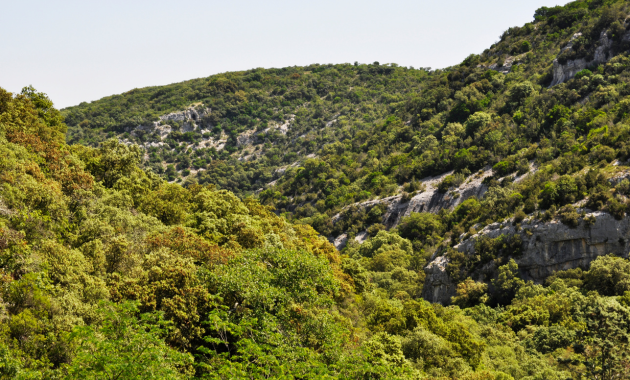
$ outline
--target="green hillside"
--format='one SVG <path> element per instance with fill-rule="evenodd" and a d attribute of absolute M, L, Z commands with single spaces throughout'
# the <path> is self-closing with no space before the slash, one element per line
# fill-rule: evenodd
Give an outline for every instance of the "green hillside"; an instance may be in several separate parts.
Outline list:
<path fill-rule="evenodd" d="M 539 165 L 556 160 L 563 175 L 589 164 L 628 156 L 623 123 L 626 114 L 627 74 L 625 2 L 577 2 L 560 7 L 538 9 L 534 22 L 504 32 L 500 41 L 479 55 L 471 55 L 460 65 L 430 72 L 387 65 L 323 65 L 229 73 L 168 86 L 139 89 L 62 111 L 69 126 L 68 141 L 95 145 L 112 135 L 136 143 L 162 141 L 156 134 L 122 132 L 126 129 L 149 124 L 161 115 L 191 106 L 211 108 L 210 113 L 196 123 L 195 131 L 177 132 L 177 124 L 159 147 L 149 147 L 143 165 L 171 181 L 216 185 L 245 197 L 258 191 L 260 200 L 293 218 L 303 219 L 325 235 L 342 233 L 331 225 L 331 217 L 355 202 L 406 192 L 414 193 L 419 179 L 453 170 L 466 176 L 487 165 L 496 165 L 502 175 L 525 169 L 525 161 L 535 159 Z M 603 31 L 611 36 L 614 59 L 582 71 L 573 79 L 552 87 L 554 58 L 566 63 L 568 59 L 592 59 Z M 224 149 L 198 147 L 213 134 L 217 139 L 224 134 Z M 282 124 L 292 119 L 285 134 L 273 128 L 262 134 L 265 129 Z M 538 204 L 537 191 L 521 195 Z M 252 134 L 247 144 L 238 144 L 239 135 Z M 577 32 L 582 35 L 561 53 Z"/>
<path fill-rule="evenodd" d="M 426 379 L 507 380 L 622 379 L 630 377 L 630 260 L 610 255 L 599 255 L 589 266 L 557 271 L 540 285 L 523 279 L 516 261 L 524 248 L 519 236 L 478 237 L 469 256 L 452 247 L 496 221 L 520 230 L 523 219 L 568 226 L 587 235 L 595 221 L 584 210 L 601 211 L 625 223 L 630 212 L 630 56 L 630 2 L 609 0 L 587 0 L 537 10 L 531 23 L 505 31 L 497 44 L 445 70 L 414 69 L 382 64 L 317 65 L 227 73 L 167 86 L 138 89 L 57 112 L 46 95 L 26 87 L 21 94 L 0 93 L 0 379 Z M 435 212 L 412 212 L 393 225 L 385 220 L 390 195 L 402 204 L 428 192 L 426 177 L 439 175 L 434 194 L 458 200 L 461 186 L 478 180 L 486 192 Z M 444 275 L 456 285 L 456 295 L 443 305 L 423 300 L 430 263 L 442 262 Z M 339 252 L 328 240 L 346 234 L 348 244 Z"/>
<path fill-rule="evenodd" d="M 257 69 L 244 72 L 227 73 L 166 86 L 139 89 L 63 110 L 69 128 L 68 142 L 95 145 L 109 137 L 117 136 L 140 144 L 161 141 L 159 136 L 152 132 L 128 133 L 141 125 L 151 125 L 163 115 L 193 107 L 199 110 L 210 109 L 209 114 L 196 120 L 196 129 L 187 132 L 182 130 L 182 121 L 166 122 L 174 127 L 171 133 L 163 138 L 165 146 L 148 148 L 149 159 L 144 165 L 171 181 L 189 178 L 201 183 L 211 183 L 239 194 L 250 194 L 275 179 L 274 170 L 286 166 L 317 152 L 326 144 L 349 138 L 390 114 L 408 98 L 410 93 L 420 91 L 420 85 L 428 76 L 427 71 L 404 68 L 393 65 L 381 65 L 377 63 L 367 65 L 316 65 L 278 69 Z M 223 150 L 202 144 L 212 138 L 219 139 L 222 135 L 227 141 Z M 257 132 L 251 142 L 244 146 L 238 144 L 238 136 L 248 131 Z M 275 128 L 264 133 L 269 128 L 283 124 L 291 119 L 291 126 L 285 133 Z M 208 169 L 197 177 L 188 175 L 191 169 Z M 252 157 L 242 162 L 237 159 L 245 156 Z"/>

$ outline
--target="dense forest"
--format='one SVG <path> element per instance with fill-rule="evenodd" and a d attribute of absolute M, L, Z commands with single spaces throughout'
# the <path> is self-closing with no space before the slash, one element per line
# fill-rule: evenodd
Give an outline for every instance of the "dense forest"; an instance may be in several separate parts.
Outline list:
<path fill-rule="evenodd" d="M 588 266 L 557 271 L 540 284 L 522 278 L 517 261 L 524 247 L 518 235 L 487 238 L 476 233 L 496 221 L 519 228 L 524 220 L 560 224 L 588 232 L 594 221 L 586 211 L 602 211 L 621 221 L 630 213 L 628 162 L 630 155 L 630 2 L 611 0 L 586 0 L 537 10 L 531 23 L 505 31 L 495 45 L 455 66 L 440 70 L 405 68 L 390 63 L 321 65 L 227 73 L 167 86 L 139 89 L 58 111 L 48 97 L 29 86 L 19 94 L 0 91 L 0 379 L 312 379 L 316 378 L 369 379 L 553 380 L 630 378 L 630 259 L 602 254 Z M 377 200 L 396 194 L 406 201 L 426 191 L 424 178 L 446 173 L 437 191 L 458 198 L 457 188 L 490 167 L 493 174 L 482 179 L 487 192 L 435 213 L 413 212 L 393 227 L 383 224 L 387 206 Z M 444 305 L 422 299 L 428 262 L 444 256 L 449 278 L 456 283 L 456 295 Z M 558 74 L 569 62 L 586 62 L 579 71 L 558 82 Z M 455 244 L 477 235 L 472 256 L 458 251 Z M 349 242 L 340 252 L 329 241 L 345 232 Z M 494 268 L 482 282 L 471 277 L 480 268 Z"/>

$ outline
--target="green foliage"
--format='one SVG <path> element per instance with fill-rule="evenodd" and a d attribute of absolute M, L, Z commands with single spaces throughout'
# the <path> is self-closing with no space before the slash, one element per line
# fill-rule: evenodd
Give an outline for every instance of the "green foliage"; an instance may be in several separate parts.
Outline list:
<path fill-rule="evenodd" d="M 142 165 L 172 182 L 211 184 L 243 196 L 256 194 L 262 203 L 273 206 L 289 219 L 310 225 L 331 239 L 344 233 L 353 236 L 382 221 L 383 215 L 375 216 L 366 224 L 358 203 L 401 193 L 405 201 L 418 189 L 419 179 L 456 170 L 441 183 L 438 189 L 445 193 L 467 180 L 470 173 L 491 165 L 498 177 L 529 172 L 531 160 L 540 168 L 552 167 L 548 177 L 533 179 L 548 184 L 530 183 L 526 191 L 507 189 L 524 197 L 502 195 L 480 222 L 508 217 L 523 205 L 527 213 L 577 202 L 586 196 L 593 186 L 580 184 L 580 169 L 630 157 L 627 122 L 628 109 L 625 82 L 630 64 L 622 38 L 627 5 L 618 1 L 576 1 L 563 6 L 538 9 L 534 22 L 507 30 L 501 40 L 479 55 L 471 55 L 461 64 L 442 70 L 408 69 L 394 64 L 318 65 L 227 73 L 161 87 L 142 88 L 63 110 L 70 127 L 69 140 L 97 145 L 111 135 L 145 146 Z M 554 57 L 562 64 L 571 59 L 592 60 L 604 30 L 613 42 L 611 60 L 597 68 L 589 68 L 551 89 L 551 64 Z M 621 199 L 601 197 L 587 207 L 609 211 L 619 218 L 625 216 L 626 204 Z M 199 117 L 177 120 L 168 113 L 194 107 Z M 160 124 L 171 126 L 170 134 L 159 137 L 151 125 L 161 116 Z"/>
<path fill-rule="evenodd" d="M 510 259 L 509 263 L 498 268 L 498 277 L 491 282 L 494 288 L 494 296 L 499 304 L 503 304 L 504 305 L 510 303 L 512 299 L 516 294 L 517 291 L 524 285 L 524 281 L 518 277 L 518 266 L 514 260 Z"/>
<path fill-rule="evenodd" d="M 630 290 L 630 263 L 624 259 L 610 255 L 599 257 L 593 261 L 589 270 L 586 274 L 584 280 L 586 289 L 595 290 L 600 294 L 608 296 L 623 295 L 625 291 Z"/>
<path fill-rule="evenodd" d="M 470 278 L 468 278 L 463 282 L 459 283 L 457 286 L 457 295 L 452 298 L 452 303 L 462 308 L 467 308 L 477 306 L 475 305 L 486 303 L 489 299 L 487 294 L 488 285 L 480 282 L 476 282 Z"/>
<path fill-rule="evenodd" d="M 432 244 L 441 240 L 440 234 L 443 232 L 444 226 L 437 215 L 429 213 L 412 213 L 409 217 L 403 218 L 398 228 L 400 236 L 412 240 L 418 240 Z"/>
<path fill-rule="evenodd" d="M 627 215 L 629 184 L 615 180 L 627 169 L 630 61 L 624 39 L 628 4 L 613 0 L 576 2 L 536 11 L 534 22 L 507 30 L 491 48 L 445 70 L 411 69 L 391 64 L 317 65 L 227 73 L 162 87 L 143 88 L 57 112 L 46 95 L 27 87 L 17 97 L 0 89 L 0 328 L 0 378 L 278 378 L 507 379 L 627 378 L 628 363 L 630 271 L 626 259 L 603 255 L 590 268 L 556 272 L 541 286 L 522 280 L 516 262 L 525 246 L 521 224 L 526 220 L 551 221 L 554 217 L 573 228 L 592 228 L 594 220 L 575 207 L 606 211 L 621 220 Z M 488 166 L 494 173 L 483 180 L 483 197 L 462 199 L 454 209 L 409 214 L 390 230 L 397 215 L 393 198 L 407 202 L 430 187 L 421 179 L 451 172 L 437 186 L 436 201 L 466 194 L 455 189 L 477 180 Z M 453 306 L 432 305 L 422 300 L 426 262 L 443 254 L 448 277 L 457 284 Z M 551 62 L 593 58 L 603 31 L 612 42 L 612 59 L 551 88 Z M 476 236 L 475 254 L 462 254 L 453 246 L 491 223 L 512 224 L 517 233 L 492 237 Z M 349 239 L 341 254 L 327 241 L 345 233 Z M 165 115 L 188 109 L 187 117 Z"/>
<path fill-rule="evenodd" d="M 75 328 L 71 338 L 77 342 L 77 353 L 72 362 L 66 369 L 69 378 L 97 379 L 104 378 L 147 379 L 186 379 L 190 373 L 192 357 L 172 349 L 161 339 L 168 326 L 163 319 L 156 315 L 144 314 L 139 321 L 134 314 L 138 311 L 136 304 L 130 303 L 123 303 L 118 305 L 111 305 L 103 304 L 101 314 L 103 322 L 90 326 L 79 326 Z"/>

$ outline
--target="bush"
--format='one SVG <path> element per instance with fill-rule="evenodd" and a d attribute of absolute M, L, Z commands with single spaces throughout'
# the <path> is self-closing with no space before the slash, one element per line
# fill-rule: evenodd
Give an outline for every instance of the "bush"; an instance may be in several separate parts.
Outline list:
<path fill-rule="evenodd" d="M 556 326 L 546 327 L 542 326 L 536 331 L 531 339 L 533 345 L 536 350 L 544 354 L 549 353 L 558 349 L 567 347 L 571 345 L 576 335 L 575 331 L 569 330 L 563 326 Z"/>
<path fill-rule="evenodd" d="M 493 166 L 493 171 L 496 175 L 500 176 L 504 176 L 514 171 L 514 167 L 513 167 L 512 163 L 511 163 L 507 161 L 501 161 L 499 162 Z"/>
<path fill-rule="evenodd" d="M 591 267 L 585 276 L 584 284 L 586 289 L 595 291 L 604 296 L 619 296 L 630 290 L 630 261 L 622 258 L 611 255 L 599 257 L 591 263 Z"/>
<path fill-rule="evenodd" d="M 475 251 L 479 256 L 482 263 L 486 263 L 497 258 L 510 256 L 515 257 L 519 257 L 522 253 L 523 240 L 519 234 L 514 234 L 512 235 L 501 235 L 498 237 L 493 239 L 486 236 L 480 236 L 475 243 Z"/>
<path fill-rule="evenodd" d="M 609 163 L 614 160 L 617 154 L 615 150 L 608 146 L 603 145 L 599 145 L 599 146 L 593 149 L 589 155 L 591 162 L 596 163 L 603 161 Z"/>
<path fill-rule="evenodd" d="M 576 228 L 579 224 L 579 215 L 574 207 L 570 205 L 566 205 L 558 211 L 558 215 L 562 223 L 572 228 Z"/>
<path fill-rule="evenodd" d="M 398 227 L 398 230 L 401 237 L 411 240 L 430 241 L 435 241 L 440 240 L 440 235 L 443 231 L 444 227 L 440 219 L 437 215 L 429 213 L 413 213 L 408 217 L 403 218 Z"/>
<path fill-rule="evenodd" d="M 455 173 L 457 174 L 447 176 L 439 183 L 438 187 L 438 191 L 442 193 L 446 192 L 451 188 L 455 187 L 459 187 L 464 181 L 464 176 L 460 173 Z"/>
<path fill-rule="evenodd" d="M 518 266 L 512 258 L 508 264 L 499 267 L 497 278 L 492 280 L 493 290 L 493 298 L 498 304 L 503 305 L 509 304 L 516 294 L 519 289 L 526 283 L 518 277 Z"/>
<path fill-rule="evenodd" d="M 453 304 L 463 308 L 473 307 L 479 304 L 486 303 L 489 298 L 487 294 L 488 285 L 481 282 L 476 282 L 468 277 L 465 281 L 457 285 L 457 296 L 452 297 L 451 301 Z"/>
<path fill-rule="evenodd" d="M 615 198 L 610 198 L 607 204 L 607 211 L 612 215 L 618 220 L 622 220 L 624 217 L 626 213 L 627 207 L 627 203 L 623 201 L 621 201 Z"/>
<path fill-rule="evenodd" d="M 587 69 L 584 69 L 575 74 L 574 78 L 577 80 L 578 80 L 584 77 L 589 77 L 593 74 L 592 73 L 591 71 Z"/>
<path fill-rule="evenodd" d="M 527 216 L 527 214 L 522 210 L 517 210 L 514 216 L 514 222 L 517 223 L 521 223 Z"/>

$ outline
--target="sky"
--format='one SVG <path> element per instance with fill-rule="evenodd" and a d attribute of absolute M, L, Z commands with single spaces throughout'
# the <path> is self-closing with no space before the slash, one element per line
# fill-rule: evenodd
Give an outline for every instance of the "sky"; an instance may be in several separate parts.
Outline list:
<path fill-rule="evenodd" d="M 539 7 L 567 4 L 565 0 L 380 0 L 322 0 L 316 1 L 288 0 L 172 0 L 44 1 L 40 0 L 14 1 L 3 0 L 0 17 L 0 87 L 17 93 L 25 86 L 32 85 L 39 91 L 47 93 L 59 109 L 142 87 L 168 84 L 228 71 L 327 63 L 396 63 L 403 66 L 442 68 L 457 64 L 471 53 L 480 53 L 498 40 L 503 30 L 532 21 L 534 12 Z"/>

